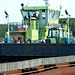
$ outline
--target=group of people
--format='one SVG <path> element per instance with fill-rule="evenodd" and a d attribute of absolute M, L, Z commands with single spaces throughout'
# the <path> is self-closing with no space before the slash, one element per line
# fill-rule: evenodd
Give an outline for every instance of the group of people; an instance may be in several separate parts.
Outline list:
<path fill-rule="evenodd" d="M 11 37 L 10 35 L 10 43 L 20 43 L 20 40 L 16 40 L 16 38 L 15 37 Z M 23 43 L 25 43 L 24 40 Z"/>
<path fill-rule="evenodd" d="M 20 43 L 20 41 L 18 39 L 17 41 L 15 37 L 11 37 L 10 35 L 10 43 Z M 31 38 L 29 37 L 26 43 L 31 43 Z M 55 37 L 59 37 L 59 33 L 58 35 L 56 31 Z M 0 43 L 6 43 L 4 38 L 3 41 Z M 23 40 L 23 45 L 25 43 Z M 40 43 L 45 43 L 43 41 Z"/>
<path fill-rule="evenodd" d="M 17 41 L 15 37 L 11 37 L 10 35 L 10 43 L 17 43 Z"/>
<path fill-rule="evenodd" d="M 15 38 L 10 36 L 9 40 L 11 44 L 12 43 L 17 43 L 18 42 Z M 3 41 L 0 43 L 6 43 L 6 39 L 3 38 Z"/>
<path fill-rule="evenodd" d="M 10 40 L 9 38 L 10 43 L 20 43 L 20 40 L 16 40 L 16 38 L 15 37 L 11 37 L 10 35 Z M 31 38 L 29 37 L 26 43 L 31 43 Z M 6 43 L 6 41 L 3 37 L 3 41 L 1 42 L 0 43 Z M 24 44 L 25 42 L 26 41 L 21 42 Z"/>

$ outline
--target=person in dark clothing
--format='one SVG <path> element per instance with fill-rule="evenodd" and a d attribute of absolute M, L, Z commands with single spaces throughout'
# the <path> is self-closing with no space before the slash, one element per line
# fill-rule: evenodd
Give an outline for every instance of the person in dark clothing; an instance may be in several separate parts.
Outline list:
<path fill-rule="evenodd" d="M 13 36 L 13 40 L 12 43 L 16 43 L 16 40 Z"/>
<path fill-rule="evenodd" d="M 47 43 L 51 43 L 51 40 L 50 39 L 46 39 L 45 42 Z"/>
<path fill-rule="evenodd" d="M 27 43 L 31 43 L 31 41 L 30 36 L 27 41 Z"/>
<path fill-rule="evenodd" d="M 41 42 L 42 43 L 44 43 L 43 39 Z"/>
<path fill-rule="evenodd" d="M 24 20 L 27 20 L 27 17 L 25 15 Z"/>

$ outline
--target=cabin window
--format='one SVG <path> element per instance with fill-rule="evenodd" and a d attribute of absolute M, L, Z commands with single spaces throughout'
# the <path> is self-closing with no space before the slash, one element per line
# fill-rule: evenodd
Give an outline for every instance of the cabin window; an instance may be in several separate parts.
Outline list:
<path fill-rule="evenodd" d="M 54 18 L 55 11 L 54 10 L 50 10 L 49 14 L 49 18 L 51 19 L 55 19 Z"/>
<path fill-rule="evenodd" d="M 55 11 L 54 19 L 59 19 L 59 11 Z"/>
<path fill-rule="evenodd" d="M 29 11 L 31 17 L 36 17 L 34 18 L 39 19 L 39 11 Z"/>
<path fill-rule="evenodd" d="M 50 10 L 49 17 L 51 19 L 59 19 L 60 11 L 58 11 Z"/>
<path fill-rule="evenodd" d="M 30 16 L 32 17 L 36 17 L 36 12 L 34 11 L 30 11 Z"/>
<path fill-rule="evenodd" d="M 42 19 L 45 19 L 45 10 L 42 10 Z"/>
<path fill-rule="evenodd" d="M 28 11 L 22 11 L 22 13 L 24 20 L 28 20 L 29 19 L 28 15 Z"/>
<path fill-rule="evenodd" d="M 29 10 L 31 11 L 22 11 L 22 13 L 24 20 L 28 20 L 32 17 L 36 17 L 34 18 L 39 19 L 39 11 L 35 10 L 36 11 Z"/>
<path fill-rule="evenodd" d="M 46 25 L 46 10 L 42 10 L 41 13 L 41 25 Z"/>

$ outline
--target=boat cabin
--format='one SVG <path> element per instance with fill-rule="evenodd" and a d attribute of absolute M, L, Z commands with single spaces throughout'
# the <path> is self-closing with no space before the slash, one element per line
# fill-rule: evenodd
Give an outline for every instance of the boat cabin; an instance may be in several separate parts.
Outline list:
<path fill-rule="evenodd" d="M 26 6 L 21 9 L 20 10 L 23 18 L 22 23 L 21 25 L 16 24 L 14 25 L 10 24 L 10 36 L 15 37 L 18 41 L 19 39 L 21 44 L 23 41 L 27 41 L 29 37 L 30 37 L 32 41 L 37 41 L 38 42 L 40 40 L 46 40 L 49 33 L 48 32 L 50 29 L 55 28 L 60 29 L 58 30 L 59 34 L 59 35 L 63 35 L 62 30 L 63 32 L 63 29 L 60 23 L 59 24 L 60 9 L 51 9 L 49 5 L 49 7 L 45 6 L 30 6 L 32 7 L 28 6 Z M 63 38 L 67 36 L 66 29 L 67 31 L 67 24 L 62 26 L 64 26 L 64 32 L 65 30 L 64 34 L 65 36 Z M 53 35 L 55 34 L 55 32 L 52 34 L 50 35 Z M 50 38 L 55 39 L 53 37 Z M 56 42 L 52 42 L 50 43 L 54 43 Z M 61 36 L 58 37 L 61 38 Z"/>

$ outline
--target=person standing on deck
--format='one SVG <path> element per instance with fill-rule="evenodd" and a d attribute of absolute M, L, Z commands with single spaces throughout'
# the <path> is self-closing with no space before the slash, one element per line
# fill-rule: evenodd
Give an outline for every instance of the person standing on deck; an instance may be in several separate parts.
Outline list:
<path fill-rule="evenodd" d="M 3 41 L 0 43 L 5 43 L 5 39 L 3 37 Z"/>
<path fill-rule="evenodd" d="M 60 42 L 59 41 L 59 35 L 56 31 L 55 38 L 56 36 L 56 43 Z"/>
<path fill-rule="evenodd" d="M 30 36 L 27 41 L 27 43 L 31 43 L 31 41 Z"/>
<path fill-rule="evenodd" d="M 13 39 L 10 35 L 10 43 L 12 43 Z"/>
<path fill-rule="evenodd" d="M 59 37 L 59 35 L 56 31 L 55 37 Z"/>
<path fill-rule="evenodd" d="M 16 43 L 16 40 L 13 36 L 13 40 L 12 43 Z"/>

